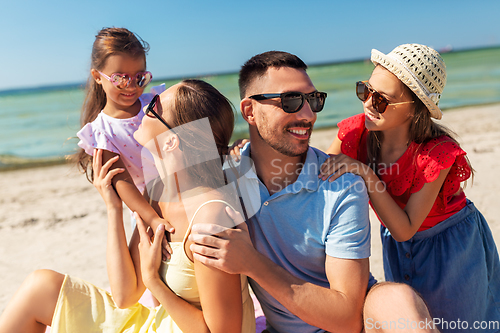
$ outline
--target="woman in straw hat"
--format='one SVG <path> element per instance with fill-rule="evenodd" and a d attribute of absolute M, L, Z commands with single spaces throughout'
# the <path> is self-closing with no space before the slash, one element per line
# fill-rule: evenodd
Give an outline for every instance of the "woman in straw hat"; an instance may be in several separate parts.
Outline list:
<path fill-rule="evenodd" d="M 338 136 L 326 152 L 333 154 L 322 167 L 320 177 L 325 179 L 332 174 L 331 182 L 347 172 L 356 173 L 365 180 L 371 204 L 382 224 L 381 229 L 385 276 L 386 280 L 405 283 L 416 289 L 428 304 L 431 314 L 439 322 L 443 332 L 458 329 L 479 330 L 474 325 L 474 321 L 500 321 L 500 265 L 498 253 L 490 230 L 483 216 L 465 196 L 460 184 L 474 173 L 466 155 L 448 129 L 433 122 L 431 118 L 441 119 L 442 113 L 438 105 L 446 80 L 446 66 L 439 53 L 427 46 L 416 44 L 406 44 L 397 47 L 387 55 L 373 49 L 371 59 L 375 67 L 369 80 L 356 83 L 357 96 L 363 103 L 364 113 L 340 121 Z M 498 332 L 498 327 L 488 327 L 485 331 Z"/>

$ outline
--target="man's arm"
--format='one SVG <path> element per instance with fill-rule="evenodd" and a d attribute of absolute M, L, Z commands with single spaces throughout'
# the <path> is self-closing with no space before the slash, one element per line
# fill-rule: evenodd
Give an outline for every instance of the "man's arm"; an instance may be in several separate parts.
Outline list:
<path fill-rule="evenodd" d="M 252 263 L 253 267 L 248 276 L 253 279 L 263 288 L 291 312 L 310 325 L 321 328 L 330 332 L 362 332 L 362 310 L 367 288 L 369 276 L 369 259 L 341 259 L 327 256 L 325 264 L 330 288 L 325 288 L 302 280 L 293 276 L 284 269 L 265 257 L 261 255 L 261 259 Z"/>
<path fill-rule="evenodd" d="M 216 225 L 199 224 L 194 226 L 190 238 L 193 242 L 191 249 L 195 258 L 206 265 L 217 268 L 232 274 L 245 274 L 254 280 L 284 306 L 300 318 L 311 325 L 333 332 L 360 332 L 362 328 L 362 309 L 369 277 L 369 264 L 368 259 L 340 259 L 328 256 L 325 262 L 326 273 L 331 288 L 326 288 L 309 283 L 295 277 L 260 253 L 253 247 L 245 224 L 241 224 L 239 229 L 226 229 Z M 232 211 L 228 209 L 228 214 L 235 215 Z"/>

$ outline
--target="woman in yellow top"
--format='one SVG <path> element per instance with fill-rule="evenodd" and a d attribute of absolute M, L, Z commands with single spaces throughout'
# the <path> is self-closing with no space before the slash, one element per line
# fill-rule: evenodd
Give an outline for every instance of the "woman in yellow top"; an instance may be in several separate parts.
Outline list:
<path fill-rule="evenodd" d="M 170 222 L 176 231 L 169 235 L 172 254 L 162 253 L 161 241 L 166 230 L 160 225 L 153 235 L 147 231 L 140 217 L 136 215 L 138 223 L 128 247 L 122 220 L 122 202 L 111 185 L 112 178 L 124 169 L 109 170 L 116 159 L 111 159 L 101 167 L 102 151 L 97 151 L 93 166 L 95 177 L 94 184 L 106 203 L 108 210 L 107 268 L 112 294 L 79 279 L 47 270 L 36 271 L 28 277 L 0 317 L 0 332 L 43 332 L 48 324 L 53 332 L 255 332 L 254 312 L 245 277 L 228 274 L 194 261 L 187 239 L 193 223 L 218 223 L 231 228 L 236 224 L 230 217 L 232 208 L 238 210 L 237 196 L 226 182 L 222 169 L 222 157 L 226 154 L 234 123 L 233 110 L 228 100 L 209 84 L 198 80 L 185 80 L 155 97 L 147 109 L 141 125 L 133 135 L 153 156 L 162 181 L 152 181 L 148 191 L 152 203 L 162 217 Z M 155 308 L 149 308 L 137 303 L 147 287 L 161 304 Z"/>

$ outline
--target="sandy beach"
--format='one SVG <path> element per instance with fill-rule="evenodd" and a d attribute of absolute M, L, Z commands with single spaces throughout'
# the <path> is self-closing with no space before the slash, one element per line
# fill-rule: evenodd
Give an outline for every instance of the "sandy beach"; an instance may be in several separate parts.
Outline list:
<path fill-rule="evenodd" d="M 106 230 L 107 226 L 105 206 L 97 191 L 75 167 L 67 165 L 49 167 L 0 172 L 0 313 L 4 309 L 8 302 L 27 275 L 35 269 L 47 268 L 79 277 L 101 287 L 109 286 L 106 270 Z M 500 167 L 498 163 L 500 155 L 500 104 L 470 107 L 445 111 L 442 122 L 455 131 L 476 172 L 473 184 L 469 181 L 465 190 L 468 198 L 473 201 L 486 218 L 494 235 L 496 243 L 500 245 L 500 206 L 496 196 L 500 189 Z M 380 239 L 378 234 L 379 222 L 371 211 L 372 235 L 371 271 L 377 279 L 383 280 Z M 315 130 L 310 144 L 323 150 L 327 148 L 336 134 L 337 129 Z M 130 235 L 128 211 L 124 211 L 127 234 Z"/>

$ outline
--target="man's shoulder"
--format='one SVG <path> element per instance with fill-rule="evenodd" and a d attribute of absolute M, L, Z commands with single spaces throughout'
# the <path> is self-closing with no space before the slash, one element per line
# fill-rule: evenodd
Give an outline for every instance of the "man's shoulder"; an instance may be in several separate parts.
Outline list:
<path fill-rule="evenodd" d="M 329 179 L 320 182 L 320 186 L 324 189 L 335 190 L 337 191 L 342 190 L 346 190 L 350 189 L 354 187 L 358 187 L 362 190 L 366 191 L 366 188 L 363 179 L 358 175 L 351 173 L 346 173 L 340 177 L 336 180 L 330 183 Z M 317 155 L 318 171 L 319 175 L 319 169 L 329 156 L 329 155 L 322 151 L 316 148 L 311 147 L 313 152 Z"/>
<path fill-rule="evenodd" d="M 315 147 L 309 147 L 309 152 L 311 152 L 315 154 L 317 159 L 317 163 L 320 165 L 330 156 L 321 150 Z"/>
<path fill-rule="evenodd" d="M 350 173 L 346 173 L 335 180 L 331 182 L 329 180 L 321 181 L 318 191 L 324 200 L 328 207 L 333 208 L 346 205 L 350 205 L 354 203 L 359 204 L 359 202 L 368 202 L 369 198 L 364 180 L 360 176 Z"/>

